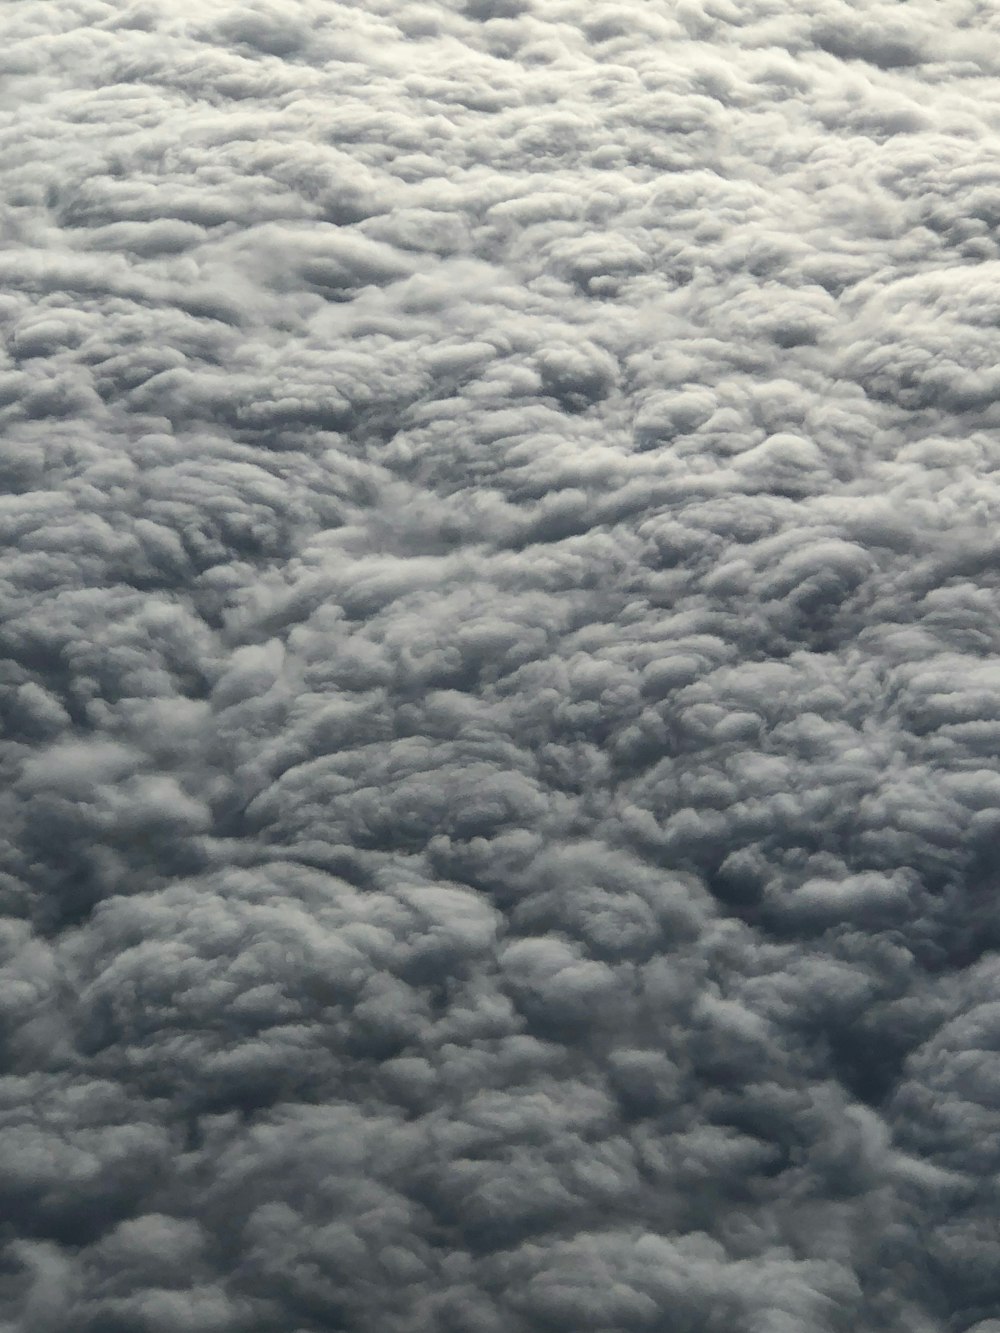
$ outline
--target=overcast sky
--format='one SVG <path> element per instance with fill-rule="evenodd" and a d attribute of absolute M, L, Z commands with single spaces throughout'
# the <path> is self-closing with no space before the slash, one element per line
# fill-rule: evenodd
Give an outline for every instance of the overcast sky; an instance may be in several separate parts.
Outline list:
<path fill-rule="evenodd" d="M 1000 9 L 984 0 L 427 0 L 274 0 L 16 0 L 0 16 L 0 1219 L 1 1333 L 1000 1333 Z"/>

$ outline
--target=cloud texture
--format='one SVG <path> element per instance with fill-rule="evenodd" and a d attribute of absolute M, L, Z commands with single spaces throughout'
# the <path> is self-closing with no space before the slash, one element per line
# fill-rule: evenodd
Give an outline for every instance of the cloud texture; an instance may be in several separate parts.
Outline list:
<path fill-rule="evenodd" d="M 0 102 L 0 680 L 1 1330 L 17 1333 L 962 1333 L 1000 1328 L 996 1236 L 1000 1163 L 1000 628 L 1000 19 L 976 0 L 617 3 L 535 0 L 204 3 L 21 0 L 5 17 Z"/>

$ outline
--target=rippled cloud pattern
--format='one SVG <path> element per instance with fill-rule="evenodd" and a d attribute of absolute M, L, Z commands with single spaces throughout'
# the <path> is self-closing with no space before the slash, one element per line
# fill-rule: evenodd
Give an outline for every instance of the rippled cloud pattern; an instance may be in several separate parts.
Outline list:
<path fill-rule="evenodd" d="M 274 0 L 20 0 L 5 7 L 0 65 L 0 1193 L 2 1333 L 999 1333 L 1000 1316 L 1000 12 L 979 0 L 615 0 Z"/>

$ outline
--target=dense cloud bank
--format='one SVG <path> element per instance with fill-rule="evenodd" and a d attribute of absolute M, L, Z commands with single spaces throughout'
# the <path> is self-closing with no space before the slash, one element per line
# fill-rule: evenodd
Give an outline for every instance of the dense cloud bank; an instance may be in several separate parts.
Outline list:
<path fill-rule="evenodd" d="M 1000 1326 L 996 1175 L 1000 1169 L 1000 620 L 1000 19 L 975 0 L 566 3 L 548 0 L 248 4 L 18 0 L 3 16 L 0 299 L 0 717 L 2 725 L 0 1193 L 3 1333 L 848 1333 L 985 1333 Z"/>

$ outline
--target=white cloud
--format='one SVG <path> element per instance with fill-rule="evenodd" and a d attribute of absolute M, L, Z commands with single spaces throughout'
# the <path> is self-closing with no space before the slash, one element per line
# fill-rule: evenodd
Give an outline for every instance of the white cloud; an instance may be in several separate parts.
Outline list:
<path fill-rule="evenodd" d="M 988 1330 L 1000 1307 L 990 1241 L 996 1210 L 993 974 L 1000 703 L 995 657 L 997 308 L 996 14 L 971 0 L 907 5 L 686 0 L 666 9 L 542 0 L 175 5 L 21 0 L 1 53 L 0 636 L 1 811 L 0 1120 L 12 1145 L 0 1173 L 13 1257 L 1 1280 L 13 1330 L 246 1330 L 645 1330 Z"/>

